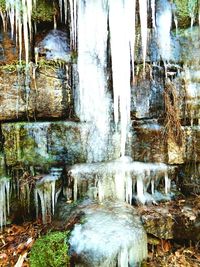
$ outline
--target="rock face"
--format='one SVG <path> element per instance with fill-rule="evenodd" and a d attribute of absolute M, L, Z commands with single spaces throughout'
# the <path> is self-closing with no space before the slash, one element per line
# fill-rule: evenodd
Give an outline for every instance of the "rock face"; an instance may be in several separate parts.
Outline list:
<path fill-rule="evenodd" d="M 70 87 L 70 66 L 66 66 L 66 68 L 62 68 L 58 66 L 44 66 L 37 66 L 33 64 L 31 69 L 32 71 L 26 77 L 25 70 L 19 72 L 17 68 L 11 71 L 5 69 L 1 71 L 0 96 L 0 121 L 9 121 L 16 120 L 14 121 L 32 120 L 54 118 L 68 118 L 73 115 L 72 95 Z"/>
<path fill-rule="evenodd" d="M 5 141 L 4 144 L 4 153 L 6 160 L 7 167 L 26 166 L 41 166 L 44 170 L 54 164 L 73 164 L 79 162 L 86 162 L 86 157 L 87 135 L 89 135 L 89 126 L 85 124 L 70 122 L 46 122 L 24 123 L 4 123 L 2 126 L 2 134 Z M 84 131 L 85 137 L 81 136 Z"/>
<path fill-rule="evenodd" d="M 191 240 L 195 242 L 199 240 L 200 236 L 200 219 L 199 204 L 200 206 L 199 198 L 192 197 L 186 200 L 180 201 L 174 201 L 170 203 L 162 204 L 156 207 L 152 206 L 140 208 L 139 212 L 141 216 L 143 223 L 144 227 L 148 234 L 150 234 L 160 239 L 164 239 L 187 240 Z"/>

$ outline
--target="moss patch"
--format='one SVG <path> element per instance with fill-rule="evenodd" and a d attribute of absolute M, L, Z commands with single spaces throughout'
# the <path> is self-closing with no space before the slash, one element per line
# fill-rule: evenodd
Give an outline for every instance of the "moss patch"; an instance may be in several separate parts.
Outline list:
<path fill-rule="evenodd" d="M 68 233 L 64 232 L 53 232 L 45 236 L 38 239 L 33 246 L 30 255 L 30 266 L 33 267 L 60 267 L 69 266 L 69 260 L 70 258 L 68 253 L 67 236 Z"/>

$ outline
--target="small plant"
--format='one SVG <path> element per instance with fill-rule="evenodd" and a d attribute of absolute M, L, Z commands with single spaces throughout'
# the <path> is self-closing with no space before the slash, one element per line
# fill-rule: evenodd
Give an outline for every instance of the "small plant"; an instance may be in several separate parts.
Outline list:
<path fill-rule="evenodd" d="M 68 236 L 68 232 L 52 232 L 36 240 L 31 250 L 30 257 L 30 266 L 33 267 L 68 267 L 69 265 L 69 260 L 70 258 L 68 252 L 68 247 L 67 242 Z"/>
<path fill-rule="evenodd" d="M 181 146 L 183 142 L 183 131 L 181 126 L 180 111 L 179 107 L 178 98 L 176 91 L 176 89 L 171 82 L 167 81 L 165 85 L 164 96 L 165 111 L 164 128 L 164 137 L 166 141 L 169 139 L 174 140 L 177 145 Z"/>

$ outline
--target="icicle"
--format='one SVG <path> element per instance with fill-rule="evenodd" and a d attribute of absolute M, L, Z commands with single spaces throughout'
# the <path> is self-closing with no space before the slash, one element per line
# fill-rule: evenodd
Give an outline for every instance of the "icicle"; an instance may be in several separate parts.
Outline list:
<path fill-rule="evenodd" d="M 154 195 L 155 191 L 155 184 L 153 183 L 155 183 L 153 179 L 151 181 L 151 194 Z"/>
<path fill-rule="evenodd" d="M 10 200 L 10 183 L 9 179 L 3 177 L 3 179 L 1 176 L 0 181 L 0 231 L 5 224 L 6 224 L 7 220 L 7 215 L 9 215 L 10 209 L 9 198 Z"/>
<path fill-rule="evenodd" d="M 24 0 L 22 0 L 23 8 L 23 34 L 24 38 L 25 54 L 25 60 L 27 65 L 28 65 L 29 59 L 29 42 L 28 27 L 28 16 L 27 12 L 26 1 Z"/>
<path fill-rule="evenodd" d="M 65 20 L 64 20 L 66 24 L 67 22 L 67 18 L 68 12 L 67 14 L 68 10 L 68 4 L 67 0 L 64 0 L 64 14 L 65 18 L 64 16 Z"/>
<path fill-rule="evenodd" d="M 31 41 L 32 37 L 32 25 L 31 21 L 32 11 L 33 4 L 32 6 L 32 0 L 26 0 L 27 12 L 27 17 L 29 32 L 29 42 Z"/>
<path fill-rule="evenodd" d="M 106 153 L 106 141 L 108 137 L 109 125 L 109 96 L 107 90 L 105 69 L 107 61 L 106 55 L 107 43 L 107 13 L 102 1 L 97 1 L 89 0 L 85 3 L 81 0 L 79 0 L 78 19 L 78 52 L 79 54 L 78 59 L 79 89 L 75 98 L 76 110 L 77 114 L 81 120 L 92 124 L 90 129 L 94 131 L 90 138 L 88 146 L 88 161 L 98 161 L 103 160 Z M 93 18 L 95 13 L 95 19 Z"/>
<path fill-rule="evenodd" d="M 117 199 L 122 200 L 120 201 L 125 201 L 125 187 L 124 189 L 125 184 L 124 177 L 125 177 L 125 173 L 123 173 L 123 169 L 121 172 L 116 172 L 115 177 L 115 190 Z"/>
<path fill-rule="evenodd" d="M 42 219 L 43 223 L 47 223 L 47 218 L 51 219 L 51 216 L 54 215 L 55 209 L 55 205 L 56 205 L 59 194 L 61 191 L 61 189 L 56 190 L 56 182 L 60 177 L 62 169 L 55 168 L 51 168 L 51 174 L 43 176 L 43 178 L 36 183 L 35 196 L 36 214 L 38 214 L 38 197 L 39 195 L 41 205 Z"/>
<path fill-rule="evenodd" d="M 156 29 L 155 16 L 155 0 L 151 0 L 151 4 L 152 18 L 152 24 L 154 29 Z"/>
<path fill-rule="evenodd" d="M 198 17 L 199 27 L 200 25 L 200 3 L 199 5 L 198 13 Z"/>
<path fill-rule="evenodd" d="M 103 201 L 105 197 L 103 187 L 103 183 L 101 179 L 98 181 L 98 198 L 101 203 Z"/>
<path fill-rule="evenodd" d="M 143 178 L 139 177 L 137 179 L 137 185 L 136 183 L 137 189 L 137 197 L 141 203 L 145 204 L 146 198 L 145 200 L 144 191 L 144 187 Z"/>
<path fill-rule="evenodd" d="M 76 23 L 77 19 L 77 0 L 69 0 L 70 8 L 70 16 L 71 24 L 70 22 L 71 28 L 71 48 L 75 50 L 76 50 L 76 43 L 77 35 L 76 37 L 77 25 Z"/>
<path fill-rule="evenodd" d="M 55 194 L 56 196 L 55 190 L 55 186 L 56 184 L 54 180 L 51 184 L 51 202 L 52 210 L 52 214 L 54 214 L 55 208 Z"/>
<path fill-rule="evenodd" d="M 3 25 L 3 29 L 5 33 L 6 31 L 6 16 L 0 9 L 0 16 L 2 20 Z"/>
<path fill-rule="evenodd" d="M 145 73 L 145 63 L 146 59 L 147 43 L 147 0 L 139 0 L 139 8 L 140 16 L 141 32 L 142 41 L 143 61 L 143 70 Z"/>
<path fill-rule="evenodd" d="M 131 174 L 132 173 L 128 172 L 126 174 L 126 181 L 125 183 L 126 187 L 125 192 L 126 190 L 126 197 L 125 199 L 127 203 L 132 204 L 133 190 L 133 184 Z"/>
<path fill-rule="evenodd" d="M 168 175 L 167 170 L 164 175 L 165 175 L 165 194 L 168 194 L 170 190 L 170 186 L 171 188 L 170 184 L 171 182 L 169 178 L 168 179 Z"/>
<path fill-rule="evenodd" d="M 10 20 L 11 32 L 11 37 L 13 40 L 14 36 L 14 30 L 15 14 L 15 4 L 13 0 L 7 0 L 6 3 L 6 10 L 8 11 L 8 15 Z"/>
<path fill-rule="evenodd" d="M 130 23 L 129 19 L 127 20 L 128 9 L 130 9 L 131 3 L 134 9 L 133 1 L 121 1 L 109 0 L 109 17 L 110 39 L 111 49 L 113 82 L 114 100 L 114 116 L 116 127 L 120 120 L 121 140 L 121 156 L 125 155 L 126 138 L 127 136 L 130 120 L 130 63 L 131 59 L 130 54 L 130 40 L 132 40 L 134 31 L 130 31 Z"/>
<path fill-rule="evenodd" d="M 63 20 L 62 16 L 63 10 L 63 0 L 59 0 L 59 4 L 60 14 L 60 19 L 62 23 Z"/>
<path fill-rule="evenodd" d="M 170 43 L 171 43 L 170 30 L 171 29 L 172 13 L 171 6 L 168 1 L 164 0 L 160 0 L 160 9 L 156 17 L 157 29 L 158 42 L 159 46 L 160 54 L 161 57 L 164 62 L 169 61 L 171 52 Z"/>
<path fill-rule="evenodd" d="M 77 178 L 75 175 L 74 184 L 74 201 L 77 201 L 78 185 L 77 181 L 78 183 Z"/>
<path fill-rule="evenodd" d="M 36 210 L 36 218 L 38 219 L 39 210 L 38 197 L 38 190 L 36 189 L 35 188 L 34 193 L 35 206 Z"/>
<path fill-rule="evenodd" d="M 127 248 L 122 248 L 122 249 L 119 254 L 118 257 L 118 266 L 124 267 L 124 266 L 128 267 L 129 265 L 129 257 Z"/>

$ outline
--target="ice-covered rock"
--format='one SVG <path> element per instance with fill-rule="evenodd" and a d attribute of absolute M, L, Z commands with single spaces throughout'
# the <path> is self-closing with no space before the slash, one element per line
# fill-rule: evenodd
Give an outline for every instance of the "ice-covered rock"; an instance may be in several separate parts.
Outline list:
<path fill-rule="evenodd" d="M 116 266 L 123 267 L 134 267 L 147 257 L 147 237 L 139 218 L 135 213 L 134 208 L 127 204 L 118 202 L 105 202 L 100 205 L 93 204 L 89 205 L 86 202 L 86 206 L 83 205 L 81 210 L 85 213 L 81 224 L 76 224 L 71 234 L 70 240 L 70 244 L 72 256 L 75 255 L 75 266 L 102 267 L 112 267 Z"/>

